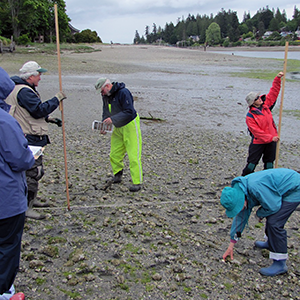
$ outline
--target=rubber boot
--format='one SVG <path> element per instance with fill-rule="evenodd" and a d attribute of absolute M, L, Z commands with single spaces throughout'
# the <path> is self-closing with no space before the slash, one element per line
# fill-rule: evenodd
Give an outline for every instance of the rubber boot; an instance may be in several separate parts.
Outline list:
<path fill-rule="evenodd" d="M 8 291 L 2 294 L 0 294 L 0 300 L 7 300 L 11 299 L 12 295 L 16 294 L 15 293 L 15 289 L 13 284 Z"/>
<path fill-rule="evenodd" d="M 242 176 L 245 176 L 254 172 L 256 165 L 252 163 L 248 163 L 245 168 L 244 168 L 242 172 Z"/>
<path fill-rule="evenodd" d="M 287 265 L 286 264 L 286 259 L 282 260 L 273 260 L 273 264 L 269 267 L 267 268 L 263 268 L 259 271 L 261 275 L 268 276 L 274 276 L 286 273 L 288 269 Z"/>
<path fill-rule="evenodd" d="M 141 190 L 142 186 L 141 184 L 134 184 L 130 186 L 129 189 L 130 192 L 136 192 L 140 190 Z"/>
<path fill-rule="evenodd" d="M 42 202 L 38 200 L 36 198 L 32 200 L 33 202 L 33 207 L 50 207 L 48 199 L 46 202 Z"/>
<path fill-rule="evenodd" d="M 273 162 L 268 162 L 264 164 L 264 169 L 271 169 L 275 166 L 273 166 Z"/>
<path fill-rule="evenodd" d="M 112 180 L 113 183 L 120 183 L 122 180 L 123 170 L 120 171 L 114 175 L 114 176 Z"/>
<path fill-rule="evenodd" d="M 45 215 L 40 214 L 37 212 L 33 210 L 33 206 L 34 200 L 35 199 L 29 201 L 27 212 L 26 210 L 25 215 L 28 218 L 39 220 L 45 219 Z"/>
<path fill-rule="evenodd" d="M 256 247 L 262 249 L 269 249 L 269 246 L 268 241 L 256 241 L 255 244 Z"/>
<path fill-rule="evenodd" d="M 11 297 L 10 300 L 25 300 L 25 296 L 24 293 L 20 292 L 16 294 Z"/>

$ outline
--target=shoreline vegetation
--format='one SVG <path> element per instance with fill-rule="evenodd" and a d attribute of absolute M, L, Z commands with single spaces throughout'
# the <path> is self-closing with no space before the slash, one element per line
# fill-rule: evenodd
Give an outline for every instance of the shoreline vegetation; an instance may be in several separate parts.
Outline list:
<path fill-rule="evenodd" d="M 259 269 L 270 265 L 268 250 L 254 249 L 254 242 L 264 237 L 264 224 L 258 223 L 252 213 L 249 223 L 235 249 L 234 261 L 222 261 L 222 255 L 228 246 L 231 223 L 219 201 L 221 191 L 234 177 L 239 176 L 246 162 L 250 139 L 245 123 L 246 112 L 245 95 L 252 90 L 268 93 L 274 76 L 283 68 L 282 60 L 239 57 L 206 51 L 193 51 L 184 48 L 131 45 L 109 45 L 97 44 L 91 46 L 98 51 L 81 53 L 61 50 L 63 89 L 68 98 L 64 102 L 64 109 L 71 211 L 67 210 L 62 129 L 50 124 L 49 133 L 51 142 L 44 151 L 45 174 L 40 183 L 38 198 L 42 201 L 50 200 L 51 207 L 40 209 L 48 217 L 43 221 L 26 220 L 22 242 L 20 268 L 14 284 L 17 292 L 24 292 L 27 300 L 90 300 L 99 299 L 116 300 L 155 299 L 160 300 L 185 299 L 292 299 L 299 300 L 300 274 L 300 240 L 299 210 L 293 214 L 286 225 L 288 240 L 288 273 L 274 278 L 263 277 L 258 273 Z M 108 77 L 115 81 L 124 82 L 134 96 L 136 108 L 141 118 L 143 145 L 142 159 L 144 176 L 143 190 L 135 194 L 127 191 L 130 184 L 129 163 L 126 157 L 123 182 L 106 187 L 106 180 L 112 176 L 109 160 L 110 135 L 103 136 L 91 129 L 93 120 L 101 120 L 102 101 L 93 86 L 99 77 Z M 286 80 L 284 110 L 281 137 L 279 166 L 298 170 L 300 153 L 299 126 L 299 81 Z M 35 60 L 49 71 L 42 76 L 38 89 L 42 99 L 49 99 L 59 90 L 56 53 L 17 52 L 0 55 L 0 65 L 11 75 L 15 75 L 25 61 Z M 278 120 L 279 100 L 273 111 L 274 121 Z M 60 110 L 53 112 L 53 117 L 60 117 Z M 256 171 L 263 169 L 261 163 Z"/>
<path fill-rule="evenodd" d="M 204 50 L 205 49 L 203 45 L 195 47 L 179 47 L 172 45 L 164 45 L 142 44 L 135 45 L 133 44 L 104 44 L 100 43 L 94 44 L 79 44 L 63 43 L 59 45 L 62 53 L 66 52 L 83 53 L 88 53 L 96 51 L 101 51 L 101 47 L 136 47 L 167 47 L 187 49 L 200 49 Z M 284 51 L 285 46 L 261 46 L 253 44 L 254 45 L 249 45 L 232 47 L 216 46 L 212 46 L 206 47 L 207 52 L 212 49 L 215 51 L 221 50 L 229 51 L 233 50 L 237 51 Z M 57 47 L 55 43 L 51 44 L 39 44 L 35 44 L 26 46 L 17 46 L 15 52 L 16 53 L 42 53 L 55 54 L 57 51 Z M 300 51 L 300 44 L 296 46 L 294 45 L 289 45 L 289 51 Z"/>

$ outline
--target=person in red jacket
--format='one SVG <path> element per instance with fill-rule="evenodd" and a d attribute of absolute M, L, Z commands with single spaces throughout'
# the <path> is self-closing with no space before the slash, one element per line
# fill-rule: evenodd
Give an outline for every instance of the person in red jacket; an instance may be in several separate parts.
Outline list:
<path fill-rule="evenodd" d="M 246 117 L 246 122 L 252 139 L 249 148 L 249 152 L 246 165 L 242 172 L 242 176 L 249 174 L 254 172 L 256 166 L 261 158 L 264 164 L 264 169 L 269 169 L 273 168 L 273 164 L 276 156 L 276 146 L 279 139 L 277 130 L 271 111 L 275 105 L 281 86 L 281 79 L 284 75 L 284 72 L 279 72 L 273 81 L 271 89 L 267 95 L 261 95 L 255 92 L 250 92 L 246 97 L 246 101 L 249 107 L 249 110 Z"/>

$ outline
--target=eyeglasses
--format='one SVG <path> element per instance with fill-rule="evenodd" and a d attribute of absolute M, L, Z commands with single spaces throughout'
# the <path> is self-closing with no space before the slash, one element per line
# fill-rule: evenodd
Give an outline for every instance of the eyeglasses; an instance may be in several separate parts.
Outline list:
<path fill-rule="evenodd" d="M 260 97 L 261 96 L 257 96 L 254 100 L 254 102 L 258 100 Z"/>

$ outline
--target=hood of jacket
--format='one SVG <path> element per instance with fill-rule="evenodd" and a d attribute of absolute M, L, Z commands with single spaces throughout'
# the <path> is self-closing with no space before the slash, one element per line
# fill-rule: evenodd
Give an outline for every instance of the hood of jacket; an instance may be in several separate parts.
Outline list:
<path fill-rule="evenodd" d="M 125 83 L 121 82 L 122 83 L 116 82 L 111 83 L 113 84 L 113 85 L 110 91 L 110 95 L 112 96 L 119 90 L 125 88 Z"/>
<path fill-rule="evenodd" d="M 14 88 L 15 84 L 14 83 L 10 78 L 6 72 L 5 70 L 0 67 L 0 78 L 1 82 L 0 95 L 0 100 L 3 100 L 7 98 L 7 97 L 11 92 Z"/>

